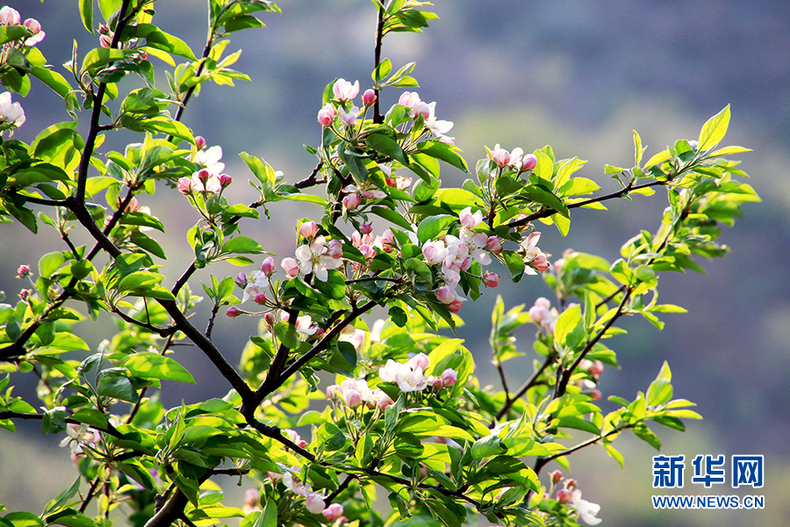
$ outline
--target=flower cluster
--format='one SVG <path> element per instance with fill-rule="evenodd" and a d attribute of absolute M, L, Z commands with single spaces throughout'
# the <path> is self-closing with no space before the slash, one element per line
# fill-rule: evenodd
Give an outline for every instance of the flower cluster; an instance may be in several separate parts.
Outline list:
<path fill-rule="evenodd" d="M 410 392 L 421 391 L 430 386 L 436 390 L 454 385 L 457 381 L 457 372 L 451 368 L 446 369 L 438 376 L 424 374 L 429 366 L 429 357 L 423 353 L 418 353 L 404 363 L 399 363 L 389 358 L 385 366 L 380 367 L 379 376 L 382 381 L 395 383 L 402 392 Z"/>
<path fill-rule="evenodd" d="M 533 170 L 537 165 L 537 157 L 533 154 L 525 154 L 522 148 L 518 147 L 510 151 L 500 147 L 497 143 L 491 153 L 491 158 L 498 167 L 503 168 L 511 168 L 517 172 L 523 172 Z"/>
<path fill-rule="evenodd" d="M 526 265 L 525 273 L 531 275 L 535 275 L 539 272 L 547 271 L 551 266 L 547 259 L 547 255 L 540 250 L 537 245 L 541 235 L 539 232 L 533 232 L 526 237 L 520 244 L 521 249 L 524 254 L 524 261 Z"/>
<path fill-rule="evenodd" d="M 25 112 L 19 102 L 13 102 L 11 92 L 5 92 L 0 95 L 0 130 L 5 130 L 11 128 L 19 128 L 26 120 Z"/>
<path fill-rule="evenodd" d="M 458 237 L 449 234 L 437 240 L 429 240 L 423 244 L 422 253 L 426 262 L 431 265 L 441 265 L 441 274 L 445 284 L 436 290 L 437 299 L 448 307 L 451 312 L 459 312 L 465 299 L 456 289 L 460 282 L 462 272 L 467 272 L 475 261 L 482 265 L 488 265 L 492 263 L 491 253 L 498 254 L 502 251 L 501 240 L 496 236 L 489 236 L 482 232 L 477 232 L 473 230 L 482 223 L 483 217 L 480 211 L 472 212 L 470 206 L 461 211 L 459 216 L 461 227 Z M 485 285 L 489 287 L 496 287 L 499 282 L 499 276 L 495 273 L 486 271 L 482 278 Z"/>
<path fill-rule="evenodd" d="M 295 252 L 296 258 L 287 257 L 282 260 L 281 265 L 289 279 L 301 275 L 306 276 L 312 274 L 319 280 L 324 282 L 328 281 L 328 271 L 336 269 L 341 266 L 343 253 L 341 240 L 328 240 L 323 236 L 317 236 L 318 226 L 314 221 L 302 223 L 298 232 L 309 242 L 297 248 Z"/>
<path fill-rule="evenodd" d="M 369 387 L 366 380 L 349 378 L 344 380 L 338 385 L 332 385 L 326 388 L 326 396 L 332 401 L 341 402 L 350 408 L 356 408 L 364 403 L 370 407 L 376 407 L 382 410 L 394 403 L 388 395 L 378 388 L 372 389 Z"/>
<path fill-rule="evenodd" d="M 32 35 L 26 38 L 22 43 L 23 46 L 32 47 L 39 43 L 45 38 L 45 34 L 40 23 L 35 19 L 29 18 L 22 22 L 20 13 L 16 10 L 8 6 L 0 7 L 0 25 L 5 26 L 11 26 L 24 25 Z"/>
<path fill-rule="evenodd" d="M 281 482 L 288 490 L 294 494 L 305 498 L 304 504 L 306 509 L 313 514 L 322 514 L 327 508 L 324 499 L 323 493 L 314 491 L 308 483 L 302 481 L 298 476 L 299 467 L 286 468 L 284 473 L 278 473 L 270 471 L 267 473 L 272 482 Z M 331 509 L 330 514 L 334 513 L 337 509 Z"/>
<path fill-rule="evenodd" d="M 421 100 L 417 92 L 404 92 L 399 98 L 398 103 L 408 109 L 412 118 L 415 119 L 420 115 L 424 120 L 424 127 L 431 132 L 431 139 L 437 139 L 442 142 L 450 144 L 454 144 L 454 138 L 445 135 L 453 128 L 454 123 L 450 121 L 436 119 L 435 112 L 436 102 L 426 103 Z"/>
<path fill-rule="evenodd" d="M 232 178 L 227 174 L 222 173 L 226 165 L 220 161 L 222 157 L 222 150 L 220 146 L 215 146 L 205 149 L 206 143 L 204 138 L 200 136 L 195 138 L 197 148 L 192 161 L 203 168 L 194 172 L 191 177 L 183 177 L 178 180 L 177 186 L 179 191 L 186 196 L 197 192 L 211 194 L 221 193 L 226 187 L 232 183 Z"/>
<path fill-rule="evenodd" d="M 556 308 L 551 308 L 551 303 L 546 297 L 539 297 L 528 311 L 529 316 L 532 321 L 550 334 L 553 334 L 557 319 L 559 318 L 559 314 Z"/>
<path fill-rule="evenodd" d="M 66 429 L 67 436 L 60 442 L 60 447 L 64 447 L 69 446 L 72 453 L 73 459 L 77 459 L 85 453 L 85 449 L 95 449 L 101 437 L 100 432 L 90 427 L 86 424 L 76 424 L 68 423 Z"/>
<path fill-rule="evenodd" d="M 576 480 L 571 478 L 563 479 L 561 472 L 558 469 L 549 473 L 551 484 L 549 495 L 556 489 L 556 499 L 560 504 L 569 505 L 575 509 L 579 516 L 579 518 L 589 525 L 597 525 L 603 520 L 596 516 L 600 510 L 600 505 L 581 499 L 582 493 L 578 488 Z"/>

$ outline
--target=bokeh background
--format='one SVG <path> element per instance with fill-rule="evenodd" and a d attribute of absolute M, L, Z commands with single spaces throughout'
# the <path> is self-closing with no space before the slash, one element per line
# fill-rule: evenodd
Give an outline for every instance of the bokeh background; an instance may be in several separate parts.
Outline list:
<path fill-rule="evenodd" d="M 455 121 L 453 133 L 470 164 L 484 155 L 483 145 L 530 150 L 551 144 L 559 158 L 578 157 L 590 161 L 580 174 L 596 180 L 606 191 L 617 187 L 603 172 L 603 164 L 632 166 L 631 129 L 638 130 L 651 155 L 680 138 L 694 139 L 705 120 L 730 103 L 733 116 L 726 142 L 754 148 L 741 157 L 763 202 L 744 206 L 745 217 L 722 236 L 733 252 L 723 259 L 703 263 L 708 274 L 665 275 L 660 278 L 661 300 L 686 307 L 687 315 L 666 315 L 663 333 L 641 319 L 623 322 L 629 333 L 608 342 L 619 354 L 622 371 L 607 368 L 599 384 L 603 392 L 631 398 L 654 378 L 664 359 L 672 366 L 676 396 L 694 400 L 705 420 L 690 422 L 686 434 L 660 430 L 664 454 L 726 454 L 764 454 L 766 467 L 765 488 L 732 490 L 730 480 L 709 490 L 690 483 L 689 462 L 685 489 L 665 494 L 763 494 L 767 502 L 763 511 L 654 511 L 650 502 L 652 448 L 629 435 L 618 440 L 627 462 L 624 471 L 599 446 L 573 455 L 570 463 L 586 499 L 600 503 L 605 526 L 696 526 L 786 525 L 790 520 L 790 455 L 787 451 L 790 426 L 787 396 L 790 374 L 790 250 L 790 185 L 787 172 L 790 137 L 790 4 L 781 0 L 696 2 L 676 0 L 650 2 L 437 0 L 434 9 L 441 18 L 421 35 L 394 35 L 385 42 L 384 53 L 397 67 L 414 59 L 421 98 L 437 102 L 438 118 Z M 263 157 L 293 182 L 307 176 L 315 163 L 301 145 L 318 143 L 321 131 L 315 120 L 323 87 L 336 77 L 359 79 L 364 91 L 370 84 L 375 13 L 368 0 L 281 0 L 282 15 L 264 15 L 267 29 L 235 35 L 228 50 L 244 49 L 236 68 L 250 75 L 252 83 L 238 82 L 236 89 L 207 85 L 187 109 L 185 122 L 212 145 L 222 145 L 237 200 L 251 201 L 246 170 L 235 154 L 244 151 Z M 0 430 L 0 501 L 11 510 L 38 510 L 76 476 L 58 437 L 36 435 L 36 426 L 22 425 L 16 434 Z M 567 238 L 546 226 L 540 247 L 558 257 L 567 246 L 615 260 L 621 244 L 641 229 L 655 230 L 666 200 L 658 196 L 610 203 L 611 213 L 577 211 Z M 83 54 L 95 45 L 95 38 L 82 29 L 75 0 L 11 0 L 5 3 L 40 21 L 48 37 L 38 46 L 53 65 L 68 61 L 74 40 Z M 504 284 L 461 312 L 470 324 L 458 331 L 475 355 L 482 384 L 497 382 L 487 345 L 490 309 L 498 292 L 509 308 L 550 292 L 537 277 L 516 285 Z M 0 225 L 0 289 L 14 297 L 21 285 L 14 277 L 16 268 L 61 245 L 57 237 L 45 229 L 34 244 L 19 224 Z M 167 224 L 165 274 L 175 280 L 191 259 L 183 233 L 197 220 L 188 208 L 173 206 L 180 197 L 161 188 L 155 197 L 140 200 Z M 320 213 L 312 205 L 274 204 L 271 220 L 245 221 L 242 228 L 275 254 L 290 255 L 294 247 L 293 220 Z M 155 3 L 159 24 L 200 51 L 205 41 L 205 2 L 201 0 L 161 0 Z M 225 384 L 196 351 L 185 349 L 178 356 L 198 380 L 197 386 L 166 385 L 169 405 L 225 394 Z M 68 119 L 58 98 L 36 83 L 23 104 L 29 119 L 16 136 L 27 142 L 50 123 Z M 256 321 L 222 319 L 214 333 L 220 346 L 235 363 Z M 79 327 L 94 346 L 109 334 L 113 324 L 107 317 L 99 328 Z M 514 385 L 529 374 L 530 360 L 507 369 Z M 131 136 L 112 132 L 106 146 L 121 149 Z M 34 388 L 15 375 L 18 393 L 34 401 Z M 464 175 L 442 166 L 445 184 L 460 183 Z M 383 93 L 384 108 L 398 99 L 399 89 Z M 530 331 L 522 332 L 520 344 L 530 354 Z M 210 272 L 221 275 L 237 272 L 217 265 Z M 231 481 L 228 492 L 242 503 Z M 166 87 L 163 73 L 156 80 Z"/>

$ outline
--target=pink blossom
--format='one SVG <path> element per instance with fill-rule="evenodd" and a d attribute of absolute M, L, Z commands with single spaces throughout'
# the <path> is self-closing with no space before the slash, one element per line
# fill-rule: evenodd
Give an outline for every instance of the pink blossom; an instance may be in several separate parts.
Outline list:
<path fill-rule="evenodd" d="M 454 385 L 457 381 L 457 372 L 451 368 L 447 368 L 442 372 L 441 377 L 442 386 L 446 387 Z"/>
<path fill-rule="evenodd" d="M 372 403 L 381 410 L 383 410 L 394 403 L 390 397 L 383 391 L 377 388 L 371 391 L 370 402 Z"/>
<path fill-rule="evenodd" d="M 297 432 L 291 429 L 284 429 L 283 432 L 288 439 L 289 439 L 300 448 L 304 448 L 308 445 L 307 441 L 303 440 Z"/>
<path fill-rule="evenodd" d="M 500 254 L 503 249 L 501 244 L 501 240 L 496 236 L 491 236 L 487 238 L 486 247 L 487 250 L 494 254 Z"/>
<path fill-rule="evenodd" d="M 221 162 L 223 152 L 221 146 L 216 145 L 204 150 L 198 150 L 194 157 L 194 162 L 204 167 L 211 174 L 219 175 L 225 169 L 225 164 Z"/>
<path fill-rule="evenodd" d="M 219 192 L 222 188 L 222 186 L 218 175 L 210 173 L 208 169 L 201 169 L 193 174 L 191 181 L 191 187 L 192 191 L 201 192 L 206 192 L 212 194 Z"/>
<path fill-rule="evenodd" d="M 420 101 L 419 95 L 415 92 L 407 92 L 402 93 L 400 97 L 398 103 L 410 109 L 417 105 Z"/>
<path fill-rule="evenodd" d="M 338 398 L 342 397 L 342 391 L 340 385 L 334 384 L 327 387 L 325 392 L 328 399 L 334 401 L 338 400 Z"/>
<path fill-rule="evenodd" d="M 18 11 L 8 6 L 4 6 L 0 11 L 0 25 L 20 25 L 21 21 L 21 17 Z"/>
<path fill-rule="evenodd" d="M 317 224 L 313 221 L 309 221 L 301 224 L 299 230 L 300 234 L 307 240 L 312 240 L 316 236 L 318 232 L 318 228 Z"/>
<path fill-rule="evenodd" d="M 436 290 L 436 294 L 437 298 L 441 303 L 446 304 L 451 304 L 456 298 L 456 296 L 452 286 L 448 285 L 444 285 Z"/>
<path fill-rule="evenodd" d="M 577 511 L 582 520 L 589 525 L 598 525 L 602 520 L 596 516 L 600 510 L 600 505 L 581 499 L 582 494 L 581 490 L 577 489 L 572 491 L 571 503 Z"/>
<path fill-rule="evenodd" d="M 242 272 L 240 272 L 234 280 L 237 286 L 241 288 L 245 288 L 247 284 L 247 277 L 246 273 Z"/>
<path fill-rule="evenodd" d="M 472 214 L 471 207 L 467 207 L 461 211 L 459 215 L 460 222 L 463 227 L 467 229 L 472 230 L 482 223 L 483 217 L 482 212 L 478 210 L 473 213 Z"/>
<path fill-rule="evenodd" d="M 360 109 L 353 105 L 347 112 L 344 108 L 339 108 L 339 114 L 341 121 L 345 124 L 349 126 L 353 126 L 356 122 L 358 118 Z"/>
<path fill-rule="evenodd" d="M 193 139 L 195 139 L 195 145 L 197 150 L 201 150 L 206 147 L 207 143 L 204 137 L 202 136 L 197 136 Z"/>
<path fill-rule="evenodd" d="M 299 275 L 299 264 L 295 259 L 290 257 L 286 257 L 281 261 L 281 266 L 284 270 L 289 278 L 293 278 Z"/>
<path fill-rule="evenodd" d="M 219 177 L 220 184 L 223 189 L 228 186 L 232 183 L 232 178 L 230 175 L 226 174 L 221 174 Z"/>
<path fill-rule="evenodd" d="M 344 79 L 340 78 L 333 84 L 333 93 L 336 99 L 340 101 L 347 101 L 356 97 L 359 92 L 359 82 L 355 81 L 353 85 Z"/>
<path fill-rule="evenodd" d="M 336 269 L 342 265 L 342 259 L 334 258 L 328 254 L 325 254 L 326 248 L 326 241 L 323 236 L 319 236 L 309 245 L 303 245 L 296 249 L 296 257 L 299 261 L 300 272 L 305 276 L 313 272 L 317 279 L 324 282 L 328 280 L 328 270 Z"/>
<path fill-rule="evenodd" d="M 322 513 L 325 508 L 325 504 L 322 493 L 312 492 L 306 496 L 305 505 L 308 511 L 314 514 Z"/>
<path fill-rule="evenodd" d="M 548 473 L 552 485 L 556 485 L 560 483 L 562 479 L 562 475 L 561 471 L 557 469 Z"/>
<path fill-rule="evenodd" d="M 226 314 L 227 316 L 233 318 L 237 317 L 237 316 L 241 315 L 241 311 L 235 306 L 231 306 L 227 309 Z"/>
<path fill-rule="evenodd" d="M 483 277 L 484 284 L 488 287 L 497 287 L 500 281 L 499 275 L 495 273 L 486 271 Z"/>
<path fill-rule="evenodd" d="M 597 401 L 601 399 L 602 398 L 602 394 L 600 390 L 596 389 L 592 389 L 585 393 L 590 396 L 593 401 Z"/>
<path fill-rule="evenodd" d="M 343 392 L 343 400 L 345 404 L 351 408 L 355 408 L 359 406 L 362 402 L 362 398 L 361 394 L 357 391 L 353 389 L 350 389 Z"/>
<path fill-rule="evenodd" d="M 445 246 L 444 242 L 439 240 L 426 242 L 423 246 L 422 252 L 427 263 L 432 264 L 440 263 L 448 257 L 449 253 Z"/>
<path fill-rule="evenodd" d="M 499 148 L 498 144 L 492 152 L 492 160 L 500 167 L 504 167 L 510 164 L 511 157 L 509 152 L 502 148 Z"/>
<path fill-rule="evenodd" d="M 192 182 L 191 178 L 187 177 L 183 177 L 178 180 L 177 187 L 180 193 L 184 195 L 191 194 L 192 190 Z"/>
<path fill-rule="evenodd" d="M 330 257 L 338 259 L 343 257 L 343 245 L 342 240 L 334 239 L 329 241 L 327 248 L 328 248 L 327 253 Z"/>
<path fill-rule="evenodd" d="M 0 94 L 0 125 L 4 129 L 10 126 L 19 127 L 26 121 L 25 113 L 20 103 L 12 101 L 12 95 L 10 91 Z"/>
<path fill-rule="evenodd" d="M 20 265 L 17 271 L 17 277 L 20 278 L 25 278 L 31 275 L 31 269 L 29 265 Z"/>
<path fill-rule="evenodd" d="M 368 107 L 373 105 L 377 99 L 374 89 L 369 89 L 364 92 L 362 96 L 363 104 Z"/>
<path fill-rule="evenodd" d="M 257 489 L 248 489 L 245 493 L 245 503 L 248 505 L 257 505 L 260 501 L 260 491 Z"/>
<path fill-rule="evenodd" d="M 34 46 L 40 42 L 44 39 L 46 34 L 42 30 L 41 25 L 36 19 L 30 18 L 25 20 L 24 25 L 27 29 L 33 33 L 33 36 L 29 37 L 24 41 L 24 45 L 30 47 Z"/>
<path fill-rule="evenodd" d="M 536 167 L 537 163 L 537 157 L 533 154 L 527 154 L 523 156 L 521 163 L 522 163 L 521 170 L 526 171 L 532 170 Z"/>
<path fill-rule="evenodd" d="M 105 34 L 99 36 L 100 43 L 100 47 L 103 48 L 110 48 L 112 44 L 112 38 L 114 38 L 110 35 L 103 35 Z"/>
<path fill-rule="evenodd" d="M 458 313 L 463 306 L 462 301 L 460 300 L 455 300 L 448 306 L 448 310 L 454 313 Z"/>
<path fill-rule="evenodd" d="M 268 277 L 272 276 L 276 270 L 276 263 L 273 257 L 269 256 L 265 258 L 261 265 L 261 271 Z"/>
<path fill-rule="evenodd" d="M 357 193 L 348 194 L 344 196 L 342 202 L 345 209 L 349 211 L 356 209 L 361 203 L 361 198 Z"/>
<path fill-rule="evenodd" d="M 339 518 L 343 513 L 344 508 L 341 504 L 337 503 L 332 503 L 326 508 L 321 512 L 329 521 L 333 521 Z"/>
<path fill-rule="evenodd" d="M 265 294 L 261 292 L 261 293 L 256 294 L 254 297 L 254 302 L 260 305 L 266 304 L 267 298 Z"/>
<path fill-rule="evenodd" d="M 566 504 L 571 502 L 572 498 L 572 491 L 564 488 L 557 491 L 557 500 L 559 503 Z"/>
<path fill-rule="evenodd" d="M 590 367 L 588 371 L 596 378 L 604 371 L 604 365 L 600 360 L 596 360 Z"/>
<path fill-rule="evenodd" d="M 325 127 L 329 127 L 334 121 L 336 113 L 334 106 L 330 103 L 327 103 L 319 110 L 317 119 L 320 124 Z"/>
<path fill-rule="evenodd" d="M 368 234 L 372 233 L 373 227 L 372 229 L 372 225 L 368 224 L 362 224 L 359 228 L 359 232 L 362 234 Z"/>
<path fill-rule="evenodd" d="M 29 298 L 31 294 L 31 290 L 27 289 L 22 289 L 18 294 L 21 300 L 25 301 Z"/>
<path fill-rule="evenodd" d="M 409 359 L 408 363 L 414 368 L 421 368 L 423 371 L 427 369 L 429 365 L 429 357 L 423 353 L 418 353 Z"/>
<path fill-rule="evenodd" d="M 422 101 L 418 101 L 412 108 L 412 115 L 415 119 L 419 114 L 426 120 L 431 114 L 431 107 L 426 103 Z"/>

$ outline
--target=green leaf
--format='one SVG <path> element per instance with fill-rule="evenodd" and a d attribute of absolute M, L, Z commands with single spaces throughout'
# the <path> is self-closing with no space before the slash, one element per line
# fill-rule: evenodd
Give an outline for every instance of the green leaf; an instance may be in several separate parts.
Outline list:
<path fill-rule="evenodd" d="M 320 206 L 324 207 L 329 203 L 326 199 L 316 195 L 295 193 L 296 194 L 281 194 L 282 198 L 293 201 L 304 202 L 312 203 Z"/>
<path fill-rule="evenodd" d="M 730 105 L 727 105 L 724 109 L 709 119 L 702 127 L 698 140 L 698 150 L 703 151 L 713 147 L 721 141 L 725 135 L 727 131 L 730 118 Z"/>
<path fill-rule="evenodd" d="M 560 315 L 556 323 L 554 334 L 555 339 L 562 345 L 574 348 L 580 344 L 584 340 L 585 336 L 584 324 L 581 311 L 581 307 L 578 304 L 566 310 Z"/>
<path fill-rule="evenodd" d="M 439 215 L 435 216 L 430 216 L 421 221 L 418 227 L 417 234 L 418 238 L 421 243 L 425 243 L 426 241 L 435 239 L 452 223 L 458 219 L 454 216 L 446 215 Z"/>
<path fill-rule="evenodd" d="M 159 379 L 177 381 L 182 382 L 195 383 L 194 379 L 188 371 L 176 361 L 168 357 L 162 356 L 155 352 L 139 352 L 126 357 L 119 362 L 116 366 L 127 368 L 133 376 L 145 379 Z"/>
<path fill-rule="evenodd" d="M 395 160 L 405 166 L 409 166 L 409 162 L 408 158 L 398 143 L 387 135 L 379 133 L 372 133 L 366 137 L 367 145 L 378 152 Z"/>
<path fill-rule="evenodd" d="M 79 9 L 83 24 L 86 29 L 93 34 L 93 18 L 94 0 L 79 0 Z"/>
<path fill-rule="evenodd" d="M 296 349 L 299 345 L 299 341 L 295 327 L 287 321 L 281 321 L 275 325 L 275 334 L 280 343 L 289 349 Z"/>
<path fill-rule="evenodd" d="M 224 253 L 249 254 L 259 254 L 264 252 L 263 248 L 261 247 L 259 243 L 251 238 L 242 236 L 238 236 L 228 240 L 223 244 L 222 251 Z"/>
<path fill-rule="evenodd" d="M 465 160 L 459 155 L 460 149 L 452 145 L 436 141 L 426 141 L 418 145 L 418 151 L 422 153 L 443 161 L 461 170 L 468 174 L 468 166 Z"/>
<path fill-rule="evenodd" d="M 374 71 L 371 76 L 375 82 L 379 82 L 383 79 L 388 76 L 392 69 L 392 65 L 390 59 L 384 58 L 381 63 L 377 65 Z"/>
<path fill-rule="evenodd" d="M 97 428 L 104 430 L 108 428 L 108 419 L 104 413 L 94 408 L 83 408 L 74 413 L 71 417 L 73 420 L 90 425 Z"/>
<path fill-rule="evenodd" d="M 475 441 L 471 449 L 471 454 L 474 459 L 481 459 L 502 454 L 507 450 L 507 448 L 496 434 L 491 434 Z"/>
<path fill-rule="evenodd" d="M 408 321 L 408 316 L 406 312 L 401 308 L 397 306 L 390 307 L 388 314 L 391 321 L 399 327 L 405 327 Z"/>
<path fill-rule="evenodd" d="M 327 272 L 327 281 L 323 281 L 317 278 L 314 281 L 314 287 L 326 295 L 335 300 L 342 300 L 345 296 L 345 276 L 340 272 L 334 269 Z"/>
<path fill-rule="evenodd" d="M 408 231 L 412 231 L 413 227 L 400 213 L 391 209 L 380 206 L 375 206 L 370 209 L 371 213 L 375 214 Z"/>
<path fill-rule="evenodd" d="M 156 229 L 164 233 L 164 225 L 158 218 L 142 212 L 131 212 L 123 215 L 120 220 L 119 223 L 123 225 L 132 225 L 148 227 Z"/>
<path fill-rule="evenodd" d="M 143 232 L 135 231 L 130 234 L 130 241 L 136 245 L 162 259 L 166 259 L 166 254 L 158 242 Z"/>
<path fill-rule="evenodd" d="M 131 382 L 127 377 L 121 376 L 104 376 L 99 382 L 97 388 L 99 395 L 113 398 L 132 403 L 138 402 L 138 395 Z"/>
<path fill-rule="evenodd" d="M 525 265 L 523 257 L 519 254 L 513 251 L 503 250 L 501 255 L 505 261 L 513 282 L 519 282 L 523 276 L 525 269 Z"/>

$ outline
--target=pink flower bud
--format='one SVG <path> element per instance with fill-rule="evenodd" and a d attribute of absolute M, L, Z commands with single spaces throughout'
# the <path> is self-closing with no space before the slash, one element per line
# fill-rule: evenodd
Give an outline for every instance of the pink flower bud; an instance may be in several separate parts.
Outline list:
<path fill-rule="evenodd" d="M 333 86 L 333 93 L 336 99 L 343 101 L 351 100 L 356 97 L 359 92 L 359 81 L 356 81 L 352 84 L 344 79 L 340 78 L 335 83 Z"/>
<path fill-rule="evenodd" d="M 300 234 L 306 239 L 309 240 L 313 239 L 318 233 L 318 228 L 317 224 L 313 221 L 302 223 L 299 229 Z"/>
<path fill-rule="evenodd" d="M 570 478 L 565 481 L 565 484 L 566 488 L 572 490 L 576 488 L 578 484 L 576 480 L 572 478 Z"/>
<path fill-rule="evenodd" d="M 535 305 L 529 309 L 528 313 L 530 318 L 534 323 L 539 324 L 546 318 L 549 312 L 546 308 L 542 306 Z"/>
<path fill-rule="evenodd" d="M 342 396 L 342 391 L 340 385 L 334 384 L 327 387 L 325 392 L 328 399 L 336 401 Z"/>
<path fill-rule="evenodd" d="M 364 92 L 362 97 L 363 103 L 366 107 L 372 106 L 377 99 L 374 89 L 369 89 Z"/>
<path fill-rule="evenodd" d="M 340 108 L 339 113 L 340 118 L 343 123 L 349 126 L 353 126 L 356 122 L 358 118 L 359 114 L 359 110 L 356 106 L 352 106 L 347 113 L 344 108 Z"/>
<path fill-rule="evenodd" d="M 105 35 L 110 33 L 110 29 L 108 25 L 104 24 L 100 24 L 99 28 L 98 29 L 98 33 L 101 35 Z"/>
<path fill-rule="evenodd" d="M 110 48 L 112 43 L 112 37 L 109 35 L 100 35 L 99 39 L 100 41 L 100 47 L 105 48 Z"/>
<path fill-rule="evenodd" d="M 322 513 L 327 520 L 333 521 L 341 517 L 343 513 L 343 506 L 338 503 L 333 503 L 323 510 Z"/>
<path fill-rule="evenodd" d="M 39 33 L 42 29 L 41 24 L 37 20 L 32 18 L 29 18 L 24 21 L 24 26 L 29 30 L 35 35 Z"/>
<path fill-rule="evenodd" d="M 235 306 L 230 306 L 226 312 L 226 315 L 229 317 L 234 318 L 240 315 L 241 315 L 241 311 Z"/>
<path fill-rule="evenodd" d="M 247 283 L 247 277 L 246 273 L 242 272 L 240 272 L 237 276 L 234 281 L 238 287 L 243 289 L 246 287 Z"/>
<path fill-rule="evenodd" d="M 266 257 L 261 265 L 261 271 L 268 277 L 272 276 L 276 271 L 276 264 L 274 258 L 270 256 Z"/>
<path fill-rule="evenodd" d="M 138 201 L 136 198 L 132 198 L 126 207 L 125 212 L 136 212 L 139 210 L 140 206 Z"/>
<path fill-rule="evenodd" d="M 560 483 L 562 479 L 562 474 L 560 470 L 555 470 L 548 473 L 549 474 L 552 485 L 556 485 Z"/>
<path fill-rule="evenodd" d="M 274 482 L 282 480 L 284 474 L 271 471 L 267 471 L 267 474 L 269 478 L 270 479 Z"/>
<path fill-rule="evenodd" d="M 327 254 L 331 257 L 337 259 L 342 258 L 343 254 L 343 245 L 341 241 L 336 239 L 332 239 L 334 240 L 330 240 L 327 246 L 328 249 Z"/>
<path fill-rule="evenodd" d="M 385 182 L 388 187 L 395 187 L 396 183 L 396 182 L 395 178 L 390 177 L 386 177 L 388 178 L 385 178 Z"/>
<path fill-rule="evenodd" d="M 497 287 L 500 281 L 499 275 L 495 273 L 486 271 L 484 275 L 483 280 L 484 284 L 488 287 Z"/>
<path fill-rule="evenodd" d="M 178 180 L 177 187 L 180 193 L 187 195 L 192 192 L 192 182 L 191 178 L 187 177 L 183 177 Z"/>
<path fill-rule="evenodd" d="M 325 508 L 325 503 L 323 497 L 320 493 L 310 493 L 306 498 L 305 502 L 305 506 L 307 510 L 314 514 L 322 513 Z"/>
<path fill-rule="evenodd" d="M 226 174 L 221 174 L 219 177 L 220 184 L 222 188 L 224 188 L 228 186 L 232 183 L 232 178 L 230 175 Z"/>
<path fill-rule="evenodd" d="M 200 136 L 196 136 L 195 139 L 196 150 L 201 150 L 206 147 L 207 143 L 204 137 Z"/>
<path fill-rule="evenodd" d="M 500 254 L 503 249 L 501 244 L 501 240 L 496 236 L 490 236 L 487 241 L 486 245 L 486 249 L 491 252 L 495 254 Z"/>
<path fill-rule="evenodd" d="M 257 489 L 248 489 L 245 493 L 245 503 L 248 505 L 257 505 L 260 501 L 260 491 Z"/>
<path fill-rule="evenodd" d="M 287 274 L 288 278 L 292 278 L 296 277 L 299 273 L 299 266 L 297 261 L 294 258 L 289 257 L 282 259 L 281 266 Z"/>
<path fill-rule="evenodd" d="M 568 489 L 561 489 L 557 491 L 557 500 L 559 503 L 566 504 L 572 502 L 572 491 Z"/>
<path fill-rule="evenodd" d="M 369 234 L 371 233 L 373 229 L 371 224 L 362 224 L 359 228 L 359 232 L 364 235 Z"/>
<path fill-rule="evenodd" d="M 361 199 L 359 195 L 355 193 L 345 195 L 342 201 L 344 208 L 349 211 L 353 210 L 358 207 L 361 202 Z"/>
<path fill-rule="evenodd" d="M 4 6 L 0 11 L 0 25 L 20 25 L 21 21 L 21 17 L 18 11 L 8 6 Z"/>
<path fill-rule="evenodd" d="M 272 312 L 269 312 L 264 315 L 264 323 L 267 329 L 271 330 L 277 322 L 276 317 Z"/>
<path fill-rule="evenodd" d="M 500 148 L 496 148 L 492 153 L 492 158 L 495 163 L 500 167 L 504 167 L 510 164 L 510 154 L 507 150 Z"/>
<path fill-rule="evenodd" d="M 24 301 L 25 300 L 26 300 L 30 297 L 31 293 L 31 291 L 27 289 L 22 289 L 18 294 L 20 299 Z"/>
<path fill-rule="evenodd" d="M 356 408 L 362 403 L 362 399 L 361 395 L 357 390 L 353 389 L 346 389 L 342 396 L 345 404 L 351 408 Z"/>
<path fill-rule="evenodd" d="M 409 360 L 409 364 L 410 362 L 414 368 L 420 368 L 424 371 L 427 369 L 430 363 L 429 358 L 426 354 L 422 353 L 418 353 Z"/>
<path fill-rule="evenodd" d="M 420 477 L 421 479 L 425 479 L 427 477 L 428 473 L 428 468 L 425 464 L 421 463 L 420 466 Z"/>
<path fill-rule="evenodd" d="M 447 368 L 442 372 L 441 376 L 441 380 L 444 387 L 453 386 L 457 381 L 457 372 L 451 368 Z"/>
<path fill-rule="evenodd" d="M 459 300 L 454 300 L 448 307 L 449 311 L 453 313 L 458 313 L 462 307 L 463 305 L 461 301 Z"/>
<path fill-rule="evenodd" d="M 602 394 L 600 390 L 596 389 L 592 389 L 587 392 L 587 395 L 589 395 L 593 401 L 598 401 L 602 398 Z"/>
<path fill-rule="evenodd" d="M 589 371 L 590 373 L 597 378 L 604 370 L 604 364 L 599 360 L 597 360 L 590 366 Z"/>
<path fill-rule="evenodd" d="M 382 246 L 386 249 L 389 247 L 394 247 L 396 243 L 396 239 L 394 234 L 391 229 L 387 229 L 382 235 L 381 240 Z"/>
<path fill-rule="evenodd" d="M 451 285 L 445 285 L 437 289 L 436 294 L 437 298 L 441 303 L 446 304 L 452 304 L 456 299 L 456 295 Z"/>
<path fill-rule="evenodd" d="M 537 163 L 537 157 L 533 154 L 525 154 L 522 159 L 522 170 L 525 171 L 532 170 L 536 167 Z"/>
<path fill-rule="evenodd" d="M 534 305 L 535 306 L 539 306 L 548 309 L 551 307 L 551 303 L 547 298 L 543 297 L 540 297 L 535 300 Z"/>
<path fill-rule="evenodd" d="M 200 169 L 196 174 L 198 179 L 205 184 L 209 179 L 211 175 L 208 170 L 204 169 Z"/>
<path fill-rule="evenodd" d="M 25 278 L 31 275 L 31 269 L 29 265 L 22 265 L 18 268 L 17 273 L 17 277 L 20 278 Z"/>
<path fill-rule="evenodd" d="M 327 103 L 322 107 L 318 113 L 318 117 L 317 119 L 320 124 L 325 127 L 329 127 L 333 122 L 335 118 L 336 112 L 334 107 L 331 103 Z"/>
<path fill-rule="evenodd" d="M 267 299 L 265 294 L 263 293 L 257 293 L 254 298 L 254 302 L 260 305 L 262 305 L 266 303 Z"/>

